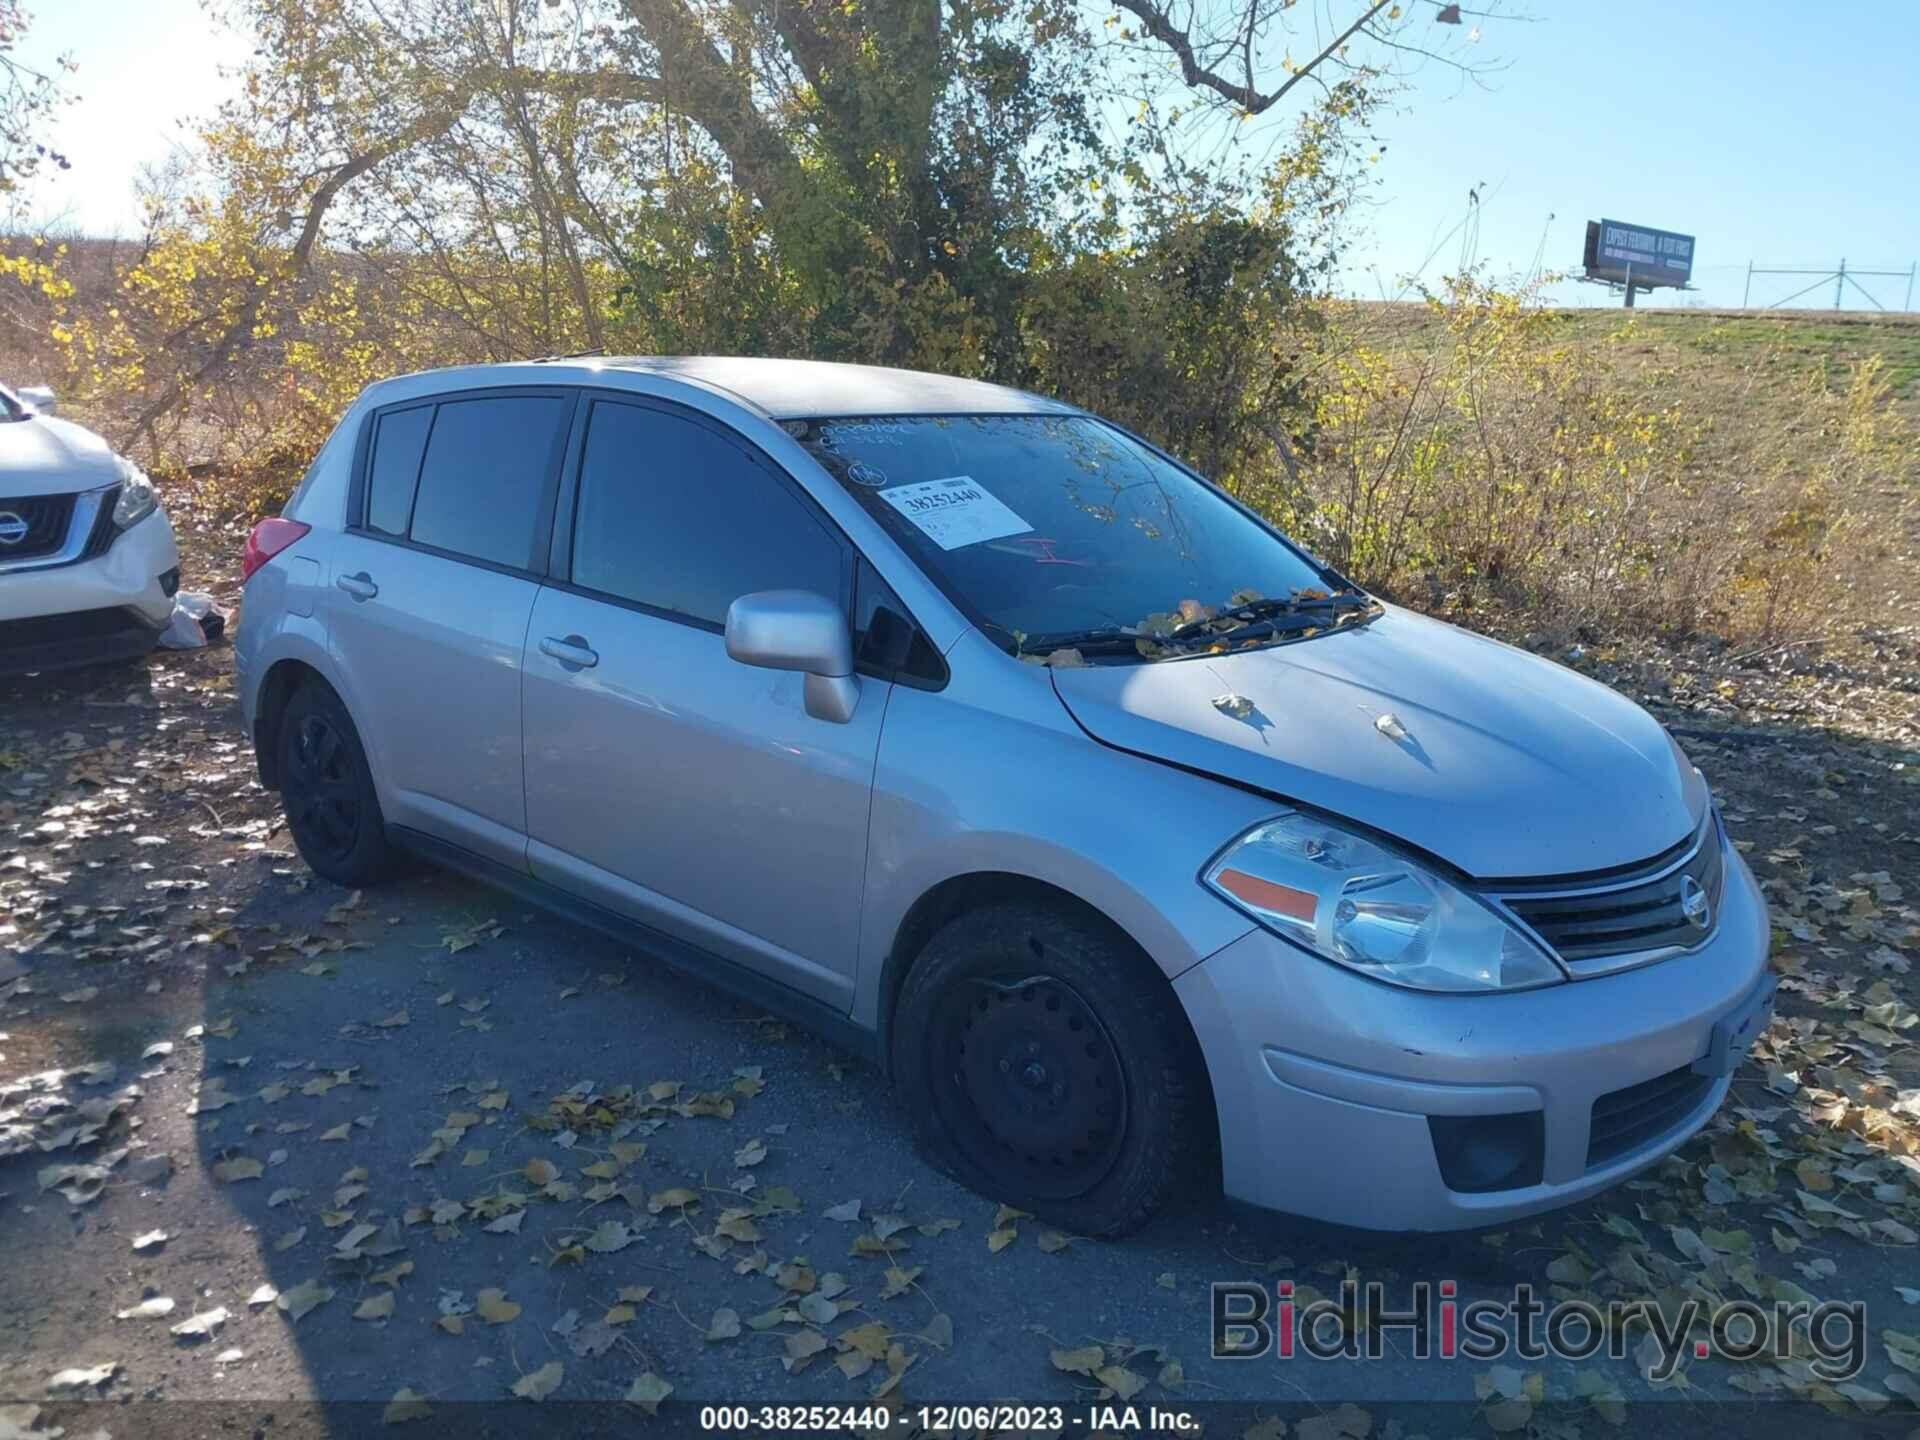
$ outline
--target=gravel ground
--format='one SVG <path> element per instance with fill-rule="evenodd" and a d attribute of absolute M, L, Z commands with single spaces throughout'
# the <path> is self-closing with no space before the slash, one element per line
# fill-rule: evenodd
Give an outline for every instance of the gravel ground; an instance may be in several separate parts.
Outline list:
<path fill-rule="evenodd" d="M 1667 1164 L 1591 1206 L 1491 1234 L 1399 1239 L 1229 1213 L 1204 1175 L 1172 1213 L 1120 1244 L 1065 1237 L 948 1182 L 915 1155 L 881 1076 L 843 1053 L 590 933 L 430 870 L 362 896 L 317 881 L 293 855 L 233 718 L 224 649 L 113 671 L 0 683 L 0 1108 L 41 1141 L 96 1119 L 91 1135 L 0 1159 L 0 1433 L 352 1433 L 431 1408 L 408 1432 L 521 1433 L 537 1421 L 630 1432 L 667 1385 L 653 1428 L 694 1430 L 703 1403 L 905 1406 L 1003 1398 L 1076 1408 L 1126 1395 L 1137 1412 L 1189 1410 L 1214 1434 L 1346 1435 L 1772 1431 L 1909 1434 L 1916 1422 L 1906 1336 L 1920 1327 L 1920 1265 L 1913 992 L 1917 769 L 1910 741 L 1780 727 L 1781 706 L 1682 681 L 1645 694 L 1686 730 L 1777 910 L 1783 1012 L 1715 1126 Z M 1865 1369 L 1849 1389 L 1811 1382 L 1804 1362 L 1698 1360 L 1658 1389 L 1629 1360 L 1418 1361 L 1398 1334 L 1381 1360 L 1209 1360 L 1209 1283 L 1247 1280 L 1333 1295 L 1346 1277 L 1390 1283 L 1455 1279 L 1463 1300 L 1535 1287 L 1605 1297 L 1805 1294 L 1866 1302 Z M 173 1301 L 160 1318 L 115 1318 L 154 1298 Z M 56 1394 L 57 1372 L 111 1367 Z M 1337 1166 L 1338 1154 L 1298 1153 L 1289 1163 Z"/>

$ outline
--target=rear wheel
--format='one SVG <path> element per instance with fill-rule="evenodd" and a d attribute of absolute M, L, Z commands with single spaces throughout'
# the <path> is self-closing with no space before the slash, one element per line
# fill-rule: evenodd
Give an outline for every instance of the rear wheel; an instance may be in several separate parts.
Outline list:
<path fill-rule="evenodd" d="M 281 794 L 289 828 L 301 856 L 317 874 L 344 886 L 368 886 L 387 878 L 397 870 L 397 859 L 387 840 L 383 820 L 363 746 L 342 702 L 323 682 L 308 681 L 293 694 L 281 721 L 279 734 Z"/>
<path fill-rule="evenodd" d="M 1081 1235 L 1115 1236 L 1137 1228 L 1165 1203 L 1194 1154 L 1205 1092 L 1199 1056 L 1177 999 L 1163 977 L 1120 934 L 1066 909 L 1032 901 L 989 905 L 951 921 L 931 939 L 905 983 L 893 1027 L 893 1062 L 902 1100 L 925 1150 L 960 1181 Z"/>

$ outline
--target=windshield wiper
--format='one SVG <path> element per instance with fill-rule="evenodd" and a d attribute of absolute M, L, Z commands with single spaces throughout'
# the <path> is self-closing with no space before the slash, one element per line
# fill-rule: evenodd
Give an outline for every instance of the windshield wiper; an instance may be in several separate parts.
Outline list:
<path fill-rule="evenodd" d="M 1019 637 L 1014 654 L 1046 656 L 1060 649 L 1075 649 L 1086 655 L 1138 654 L 1137 641 L 1142 637 L 1116 627 L 1099 628 Z"/>
<path fill-rule="evenodd" d="M 1272 632 L 1279 633 L 1317 628 L 1344 610 L 1371 611 L 1375 604 L 1371 597 L 1355 590 L 1336 594 L 1306 598 L 1262 598 L 1222 610 L 1213 616 L 1184 623 L 1161 638 L 1161 643 L 1176 643 L 1205 635 L 1217 638 L 1229 638 L 1254 625 L 1289 618 L 1298 620 L 1299 624 L 1285 625 L 1271 623 Z M 1236 622 L 1224 630 L 1216 629 L 1223 621 Z"/>

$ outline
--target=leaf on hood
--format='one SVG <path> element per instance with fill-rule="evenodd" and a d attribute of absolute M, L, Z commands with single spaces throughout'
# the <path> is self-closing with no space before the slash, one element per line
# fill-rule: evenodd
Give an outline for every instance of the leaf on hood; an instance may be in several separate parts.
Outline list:
<path fill-rule="evenodd" d="M 564 1371 L 561 1362 L 553 1361 L 523 1376 L 511 1388 L 511 1392 L 516 1396 L 534 1401 L 542 1401 L 554 1392 L 562 1382 Z"/>

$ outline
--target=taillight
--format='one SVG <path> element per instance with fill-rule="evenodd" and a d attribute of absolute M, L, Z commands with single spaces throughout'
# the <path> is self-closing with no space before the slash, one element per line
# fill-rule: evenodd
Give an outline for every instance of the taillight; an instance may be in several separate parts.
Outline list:
<path fill-rule="evenodd" d="M 309 533 L 311 527 L 304 523 L 282 517 L 270 517 L 260 521 L 249 534 L 243 554 L 242 571 L 243 583 L 270 559 Z"/>

